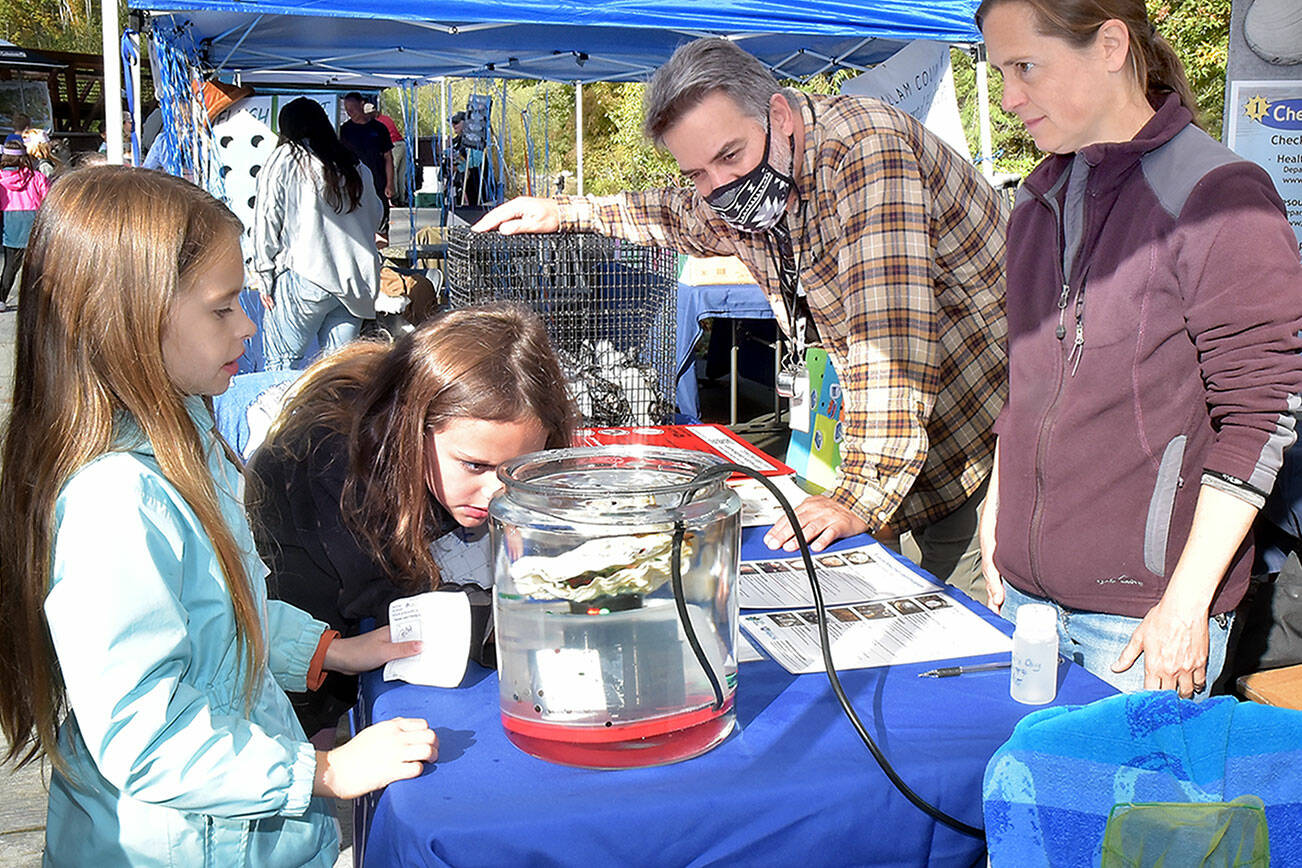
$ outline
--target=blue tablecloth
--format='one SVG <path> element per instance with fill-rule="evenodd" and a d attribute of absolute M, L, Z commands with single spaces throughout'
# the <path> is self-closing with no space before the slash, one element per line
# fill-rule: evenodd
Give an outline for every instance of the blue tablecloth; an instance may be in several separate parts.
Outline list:
<path fill-rule="evenodd" d="M 500 725 L 496 673 L 473 666 L 461 688 L 445 690 L 381 681 L 374 672 L 363 679 L 360 723 L 400 716 L 425 717 L 439 734 L 441 756 L 418 778 L 391 784 L 381 795 L 360 801 L 356 837 L 366 866 L 638 865 L 971 865 L 984 851 L 981 843 L 938 824 L 906 801 L 889 783 L 843 715 L 822 674 L 792 676 L 768 660 L 740 665 L 737 695 L 737 728 L 721 746 L 698 758 L 670 766 L 622 771 L 592 771 L 554 765 L 528 756 L 508 742 Z M 981 826 L 981 784 L 984 766 L 1021 718 L 1037 709 L 1011 701 L 1006 669 L 937 680 L 917 676 L 935 663 L 846 671 L 841 679 L 859 714 L 903 779 L 920 795 L 968 824 Z M 1111 688 L 1074 664 L 1062 662 L 1057 704 L 1083 704 L 1115 693 Z M 761 556 L 758 528 L 743 535 L 743 556 Z M 1008 633 L 1011 625 L 954 591 L 965 604 Z M 833 548 L 863 544 L 858 537 Z"/>
<path fill-rule="evenodd" d="M 762 290 L 754 284 L 693 286 L 679 283 L 677 305 L 676 357 L 677 361 L 676 402 L 680 413 L 699 419 L 698 390 L 694 373 L 691 369 L 692 350 L 702 334 L 701 321 L 711 318 L 749 319 L 773 319 L 774 315 Z"/>

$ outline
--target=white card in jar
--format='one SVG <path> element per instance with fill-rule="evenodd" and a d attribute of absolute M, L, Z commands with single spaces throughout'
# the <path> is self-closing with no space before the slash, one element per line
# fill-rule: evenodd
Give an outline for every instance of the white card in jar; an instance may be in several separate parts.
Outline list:
<path fill-rule="evenodd" d="M 456 687 L 464 676 L 469 654 L 471 634 L 471 611 L 468 596 L 459 592 L 429 592 L 417 596 L 393 601 L 389 606 L 390 637 L 393 642 L 422 641 L 422 649 L 417 655 L 390 661 L 384 667 L 383 680 L 402 680 L 409 683 L 440 687 Z"/>

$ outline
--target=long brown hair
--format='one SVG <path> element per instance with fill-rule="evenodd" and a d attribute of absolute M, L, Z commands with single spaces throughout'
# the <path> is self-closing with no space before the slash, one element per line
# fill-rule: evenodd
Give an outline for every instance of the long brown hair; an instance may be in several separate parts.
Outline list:
<path fill-rule="evenodd" d="M 292 149 L 294 157 L 302 164 L 307 163 L 309 153 L 320 161 L 325 183 L 321 194 L 336 213 L 348 213 L 358 209 L 363 193 L 370 195 L 363 188 L 358 156 L 341 142 L 323 107 L 318 102 L 300 96 L 286 104 L 278 114 L 279 146 L 288 144 Z"/>
<path fill-rule="evenodd" d="M 1124 23 L 1129 31 L 1129 61 L 1134 81 L 1141 86 L 1150 102 L 1156 107 L 1171 93 L 1177 94 L 1184 105 L 1193 113 L 1195 123 L 1199 122 L 1199 109 L 1181 61 L 1170 44 L 1151 24 L 1143 0 L 982 0 L 974 16 L 978 29 L 983 29 L 985 16 L 996 6 L 1016 2 L 1034 9 L 1041 34 L 1062 39 L 1080 49 L 1092 41 L 1100 27 L 1108 20 L 1115 19 Z"/>
<path fill-rule="evenodd" d="M 92 459 L 113 449 L 115 418 L 129 414 L 152 444 L 161 471 L 194 511 L 216 551 L 233 603 L 249 701 L 265 658 L 265 643 L 251 585 L 230 529 L 223 519 L 198 432 L 163 364 L 162 335 L 176 296 L 205 268 L 222 243 L 238 243 L 240 222 L 226 207 L 194 185 L 165 174 L 116 166 L 97 166 L 72 171 L 59 179 L 36 216 L 24 263 L 19 310 L 13 403 L 4 440 L 0 497 L 0 673 L 0 723 L 9 742 L 8 759 L 25 763 L 44 752 L 61 768 L 67 768 L 57 751 L 56 730 L 67 704 L 43 611 L 50 585 L 56 496 L 73 474 Z"/>
<path fill-rule="evenodd" d="M 461 418 L 508 422 L 533 417 L 542 425 L 548 449 L 568 445 L 577 416 L 543 326 L 537 316 L 519 307 L 500 305 L 460 309 L 436 317 L 391 345 L 361 342 L 346 347 L 311 367 L 262 448 L 282 449 L 301 459 L 310 446 L 312 430 L 323 428 L 348 437 L 349 467 L 340 503 L 345 520 L 389 571 L 393 582 L 415 590 L 436 586 L 439 573 L 429 543 L 446 529 L 424 475 L 426 433 Z"/>

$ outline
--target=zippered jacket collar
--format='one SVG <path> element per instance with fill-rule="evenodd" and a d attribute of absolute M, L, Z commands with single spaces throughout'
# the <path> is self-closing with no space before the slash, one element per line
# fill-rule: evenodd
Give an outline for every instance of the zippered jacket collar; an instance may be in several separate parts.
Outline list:
<path fill-rule="evenodd" d="M 1128 172 L 1144 155 L 1165 144 L 1193 120 L 1193 115 L 1176 94 L 1169 94 L 1143 128 L 1129 141 L 1091 144 L 1077 152 L 1050 156 L 1026 178 L 1025 184 L 1029 192 L 1043 199 L 1078 155 L 1090 166 L 1091 187 L 1103 193 L 1121 184 Z"/>

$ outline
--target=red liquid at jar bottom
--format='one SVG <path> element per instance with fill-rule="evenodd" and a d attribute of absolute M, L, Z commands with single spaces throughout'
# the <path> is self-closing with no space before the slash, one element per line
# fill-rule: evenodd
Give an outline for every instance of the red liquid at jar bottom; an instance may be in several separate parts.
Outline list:
<path fill-rule="evenodd" d="M 728 696 L 720 709 L 715 710 L 712 705 L 667 716 L 629 723 L 606 726 L 570 725 L 522 719 L 503 712 L 501 718 L 508 739 L 526 753 L 548 761 L 566 765 L 600 769 L 622 769 L 669 764 L 701 755 L 721 742 L 734 727 L 733 696 Z"/>

